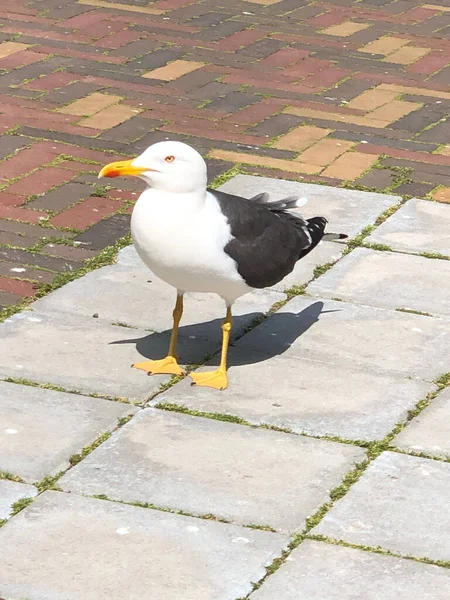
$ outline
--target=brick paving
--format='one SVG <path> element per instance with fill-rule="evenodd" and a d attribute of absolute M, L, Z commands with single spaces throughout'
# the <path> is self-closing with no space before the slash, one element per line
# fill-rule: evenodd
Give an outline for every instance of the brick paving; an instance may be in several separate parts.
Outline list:
<path fill-rule="evenodd" d="M 1 0 L 0 41 L 0 131 L 0 241 L 1 247 L 0 306 L 7 307 L 63 281 L 61 274 L 74 272 L 127 233 L 130 213 L 140 182 L 122 182 L 99 186 L 94 178 L 99 166 L 120 156 L 132 157 L 152 143 L 169 137 L 188 141 L 208 157 L 211 180 L 237 165 L 241 172 L 329 185 L 369 189 L 450 203 L 450 126 L 446 120 L 450 110 L 450 0 L 429 3 L 418 0 L 341 0 L 337 2 L 286 0 L 171 0 L 114 2 L 107 0 Z"/>

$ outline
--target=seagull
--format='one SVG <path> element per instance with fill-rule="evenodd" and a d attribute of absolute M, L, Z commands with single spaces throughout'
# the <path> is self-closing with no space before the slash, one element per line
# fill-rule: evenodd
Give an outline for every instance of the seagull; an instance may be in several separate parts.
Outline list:
<path fill-rule="evenodd" d="M 183 297 L 186 292 L 217 293 L 226 303 L 226 315 L 222 325 L 222 346 L 220 364 L 217 370 L 190 374 L 194 384 L 222 390 L 228 387 L 227 368 L 227 355 L 232 323 L 232 306 L 236 299 L 252 290 L 270 287 L 281 281 L 294 269 L 296 262 L 313 250 L 322 239 L 341 239 L 349 237 L 344 234 L 324 233 L 327 221 L 323 216 L 304 220 L 298 213 L 289 212 L 307 203 L 306 198 L 290 197 L 272 202 L 266 192 L 249 199 L 207 188 L 207 166 L 201 154 L 187 144 L 177 141 L 162 141 L 152 145 L 135 159 L 111 163 L 102 168 L 97 177 L 137 176 L 148 185 L 135 204 L 131 219 L 131 231 L 133 243 L 140 258 L 155 275 L 176 289 L 176 301 L 173 313 L 173 325 L 168 353 L 165 358 L 135 363 L 133 367 L 143 370 L 150 374 L 185 374 L 177 360 L 176 348 L 179 324 L 183 313 Z"/>

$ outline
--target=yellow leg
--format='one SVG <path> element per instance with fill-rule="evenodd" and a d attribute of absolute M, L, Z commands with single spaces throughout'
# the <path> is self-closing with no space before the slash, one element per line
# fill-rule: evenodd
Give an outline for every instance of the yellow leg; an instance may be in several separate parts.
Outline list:
<path fill-rule="evenodd" d="M 193 380 L 193 384 L 221 390 L 228 388 L 227 369 L 227 356 L 229 343 L 230 333 L 232 326 L 232 319 L 231 308 L 228 307 L 225 319 L 222 325 L 223 338 L 222 343 L 222 348 L 220 364 L 219 368 L 216 371 L 210 372 L 195 373 L 197 372 L 190 373 L 190 376 Z"/>
<path fill-rule="evenodd" d="M 176 304 L 173 313 L 173 325 L 168 353 L 167 357 L 159 360 L 151 360 L 132 364 L 132 367 L 145 371 L 149 374 L 169 374 L 182 375 L 184 372 L 178 364 L 176 354 L 176 349 L 178 333 L 178 328 L 183 312 L 183 295 L 177 295 Z"/>

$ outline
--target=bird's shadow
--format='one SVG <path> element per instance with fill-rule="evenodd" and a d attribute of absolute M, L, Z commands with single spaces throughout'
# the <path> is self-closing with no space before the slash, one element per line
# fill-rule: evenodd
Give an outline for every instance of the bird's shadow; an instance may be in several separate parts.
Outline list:
<path fill-rule="evenodd" d="M 228 365 L 242 365 L 262 362 L 287 351 L 295 341 L 319 321 L 320 315 L 335 311 L 324 311 L 324 302 L 317 301 L 297 313 L 287 312 L 277 312 L 264 321 L 264 327 L 255 329 L 244 338 L 242 343 L 230 348 Z M 210 364 L 218 364 L 219 357 L 218 353 L 221 343 L 221 327 L 222 319 L 215 319 L 211 321 L 198 323 L 179 327 L 178 352 L 182 364 L 198 364 L 204 361 L 208 356 L 215 355 L 211 360 Z M 167 330 L 159 333 L 152 333 L 144 337 L 117 340 L 110 344 L 136 344 L 136 350 L 145 359 L 161 358 L 167 354 L 171 331 Z M 234 317 L 233 322 L 234 338 L 242 336 L 249 324 L 262 317 L 262 313 L 252 313 Z"/>

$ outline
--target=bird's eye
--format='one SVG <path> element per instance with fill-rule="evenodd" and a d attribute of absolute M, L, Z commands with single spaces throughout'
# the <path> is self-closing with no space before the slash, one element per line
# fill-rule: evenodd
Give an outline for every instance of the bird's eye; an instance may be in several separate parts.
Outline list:
<path fill-rule="evenodd" d="M 167 162 L 170 163 L 174 161 L 175 159 L 176 158 L 172 155 L 170 155 L 165 158 L 166 163 Z"/>

